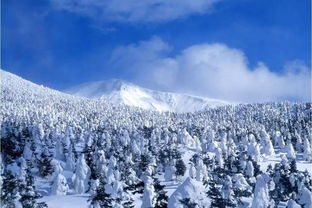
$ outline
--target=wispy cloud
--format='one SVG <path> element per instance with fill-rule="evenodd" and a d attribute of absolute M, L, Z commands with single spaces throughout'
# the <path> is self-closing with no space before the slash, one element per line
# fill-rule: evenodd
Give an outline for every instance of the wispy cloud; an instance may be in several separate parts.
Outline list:
<path fill-rule="evenodd" d="M 299 61 L 293 61 L 286 63 L 281 73 L 272 72 L 264 63 L 259 62 L 257 66 L 253 68 L 248 68 L 248 61 L 244 53 L 240 50 L 228 47 L 227 45 L 219 43 L 195 45 L 185 49 L 175 56 L 170 56 L 170 46 L 158 37 L 153 37 L 151 40 L 138 42 L 140 43 L 117 48 L 114 52 L 110 61 L 111 67 L 128 74 L 132 76 L 133 81 L 154 88 L 193 93 L 204 96 L 235 101 L 254 102 L 292 100 L 305 101 L 310 100 L 310 84 L 311 74 L 309 68 L 303 63 Z"/>
<path fill-rule="evenodd" d="M 194 14 L 201 14 L 210 10 L 214 4 L 221 0 L 78 0 L 50 0 L 53 6 L 58 9 L 65 10 L 96 18 L 97 20 L 119 22 L 158 22 L 167 21 Z"/>

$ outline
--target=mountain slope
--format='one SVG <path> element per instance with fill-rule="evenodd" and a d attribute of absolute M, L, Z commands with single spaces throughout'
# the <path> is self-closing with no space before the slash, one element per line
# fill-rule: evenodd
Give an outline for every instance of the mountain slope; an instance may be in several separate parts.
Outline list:
<path fill-rule="evenodd" d="M 43 86 L 34 83 L 9 72 L 0 69 L 0 82 L 1 96 L 3 99 L 7 98 L 11 98 L 11 95 L 14 95 L 14 97 L 29 98 L 37 97 L 41 99 L 46 97 L 50 97 L 52 96 L 56 97 L 69 98 L 74 98 L 74 96 Z"/>
<path fill-rule="evenodd" d="M 35 98 L 36 102 L 44 102 L 41 100 L 63 100 L 70 101 L 68 100 L 77 101 L 82 100 L 85 98 L 95 98 L 103 104 L 125 104 L 125 105 L 138 107 L 150 110 L 178 112 L 192 112 L 206 109 L 204 108 L 226 105 L 230 103 L 217 100 L 181 94 L 156 91 L 142 88 L 131 83 L 116 79 L 105 81 L 86 83 L 70 89 L 65 93 L 40 85 L 36 84 L 4 70 L 0 70 L 0 77 L 1 99 L 4 100 L 14 98 L 22 101 L 28 98 Z"/>
<path fill-rule="evenodd" d="M 0 71 L 1 103 L 0 107 L 1 147 L 0 164 L 1 172 L 2 196 L 6 196 L 5 200 L 1 201 L 4 207 L 21 207 L 27 203 L 31 207 L 43 207 L 45 202 L 51 208 L 85 208 L 101 202 L 103 193 L 108 193 L 108 198 L 114 207 L 122 207 L 126 203 L 135 208 L 155 207 L 153 199 L 161 199 L 165 204 L 168 196 L 168 207 L 183 207 L 182 203 L 195 204 L 201 207 L 207 207 L 216 203 L 216 189 L 222 193 L 217 199 L 227 202 L 232 199 L 234 208 L 242 204 L 246 207 L 254 207 L 256 203 L 262 206 L 272 203 L 281 208 L 288 202 L 267 194 L 269 181 L 274 181 L 274 185 L 277 190 L 287 190 L 286 184 L 300 184 L 293 192 L 285 193 L 286 201 L 294 195 L 298 196 L 298 200 L 303 207 L 311 207 L 312 196 L 308 186 L 311 182 L 311 164 L 312 158 L 309 138 L 311 138 L 311 103 L 274 103 L 239 105 L 231 107 L 221 107 L 196 113 L 180 114 L 149 111 L 123 105 L 113 105 L 100 99 L 91 99 L 69 95 L 32 83 L 10 73 Z M 123 84 L 117 83 L 101 88 L 108 93 L 115 89 L 119 93 L 121 88 L 128 88 Z M 248 194 L 243 196 L 239 195 L 235 198 L 233 190 L 238 190 Z M 138 191 L 144 183 L 143 193 Z M 208 186 L 202 185 L 209 180 Z M 260 170 L 254 172 L 254 166 Z M 279 174 L 271 174 L 273 170 Z M 92 174 L 99 179 L 94 180 Z M 41 194 L 41 199 L 35 199 Z M 295 138 L 294 142 L 288 138 Z M 134 191 L 128 187 L 135 187 Z"/>
<path fill-rule="evenodd" d="M 93 98 L 98 98 L 112 103 L 125 104 L 131 106 L 140 107 L 146 109 L 161 111 L 170 111 L 182 113 L 185 112 L 192 112 L 202 110 L 209 107 L 213 107 L 231 104 L 224 101 L 182 94 L 166 92 L 157 91 L 143 88 L 135 85 L 131 83 L 120 80 L 113 79 L 113 80 L 93 82 L 83 84 L 72 88 L 66 91 L 68 93 L 84 97 Z"/>

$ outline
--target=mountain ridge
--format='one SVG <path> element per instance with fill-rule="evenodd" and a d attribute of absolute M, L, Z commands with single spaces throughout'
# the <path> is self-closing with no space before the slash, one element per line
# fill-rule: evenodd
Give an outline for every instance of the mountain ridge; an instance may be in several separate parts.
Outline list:
<path fill-rule="evenodd" d="M 206 108 L 226 105 L 230 105 L 231 103 L 225 101 L 214 99 L 202 97 L 179 93 L 168 92 L 153 90 L 138 86 L 130 82 L 118 79 L 110 79 L 108 80 L 84 83 L 74 87 L 70 88 L 64 92 L 66 92 L 73 95 L 91 98 L 106 100 L 109 102 L 128 105 L 148 109 L 160 111 L 169 111 L 182 113 L 203 110 Z"/>
<path fill-rule="evenodd" d="M 181 113 L 193 112 L 202 110 L 213 107 L 232 104 L 227 102 L 218 100 L 183 94 L 158 91 L 145 88 L 138 86 L 130 82 L 118 79 L 112 79 L 108 80 L 84 83 L 64 91 L 60 91 L 38 84 L 34 83 L 19 76 L 1 69 L 0 73 L 1 83 L 1 90 L 11 94 L 20 94 L 30 96 L 43 96 L 47 99 L 51 99 L 50 96 L 57 96 L 66 99 L 93 99 L 105 102 L 106 103 L 118 105 L 124 105 L 138 107 L 147 110 L 155 110 L 161 112 L 168 112 L 166 111 Z"/>

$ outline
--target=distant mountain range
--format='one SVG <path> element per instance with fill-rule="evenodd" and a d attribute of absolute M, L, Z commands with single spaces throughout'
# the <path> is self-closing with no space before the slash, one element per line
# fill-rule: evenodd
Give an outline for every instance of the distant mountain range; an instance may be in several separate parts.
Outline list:
<path fill-rule="evenodd" d="M 146 109 L 161 111 L 169 111 L 182 113 L 185 112 L 190 112 L 202 110 L 206 108 L 220 106 L 225 105 L 229 105 L 230 103 L 224 101 L 213 99 L 195 96 L 184 94 L 175 93 L 152 90 L 140 87 L 131 83 L 122 80 L 114 79 L 109 80 L 85 83 L 75 87 L 69 88 L 66 92 L 73 95 L 85 97 L 89 98 L 93 98 L 105 100 L 112 103 L 125 104 L 131 106 L 140 107 Z"/>

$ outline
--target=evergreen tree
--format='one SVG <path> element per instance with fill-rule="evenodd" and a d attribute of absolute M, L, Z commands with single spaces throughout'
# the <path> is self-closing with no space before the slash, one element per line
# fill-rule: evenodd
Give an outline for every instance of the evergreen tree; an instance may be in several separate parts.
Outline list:
<path fill-rule="evenodd" d="M 183 206 L 183 208 L 196 208 L 197 207 L 197 203 L 191 201 L 190 198 L 184 198 L 180 200 L 180 202 Z"/>
<path fill-rule="evenodd" d="M 2 184 L 0 194 L 1 192 L 1 204 L 5 207 L 12 208 L 10 207 L 15 207 L 15 202 L 18 197 L 18 190 L 19 182 L 10 171 L 6 170 L 5 169 L 3 173 L 1 176 L 3 181 Z"/>
<path fill-rule="evenodd" d="M 90 169 L 86 163 L 84 156 L 84 154 L 82 154 L 77 162 L 76 169 L 74 174 L 72 178 L 72 180 L 74 184 L 75 191 L 80 194 L 85 193 L 89 188 Z"/>
<path fill-rule="evenodd" d="M 112 199 L 110 194 L 107 193 L 105 189 L 105 185 L 107 184 L 104 177 L 101 177 L 100 180 L 99 185 L 96 190 L 96 193 L 90 197 L 88 201 L 90 201 L 90 208 L 109 208 L 113 207 L 112 205 L 113 199 Z"/>
<path fill-rule="evenodd" d="M 186 171 L 186 167 L 182 159 L 178 159 L 176 162 L 175 167 L 176 172 L 175 173 L 177 177 L 180 176 L 184 176 L 184 175 Z"/>
<path fill-rule="evenodd" d="M 252 205 L 251 207 L 254 208 L 265 208 L 270 207 L 270 200 L 268 186 L 269 176 L 266 174 L 262 174 L 257 177 L 257 180 L 254 193 L 254 195 Z"/>
<path fill-rule="evenodd" d="M 208 185 L 209 189 L 207 193 L 207 195 L 211 200 L 211 207 L 227 208 L 227 202 L 222 198 L 222 194 L 218 185 L 217 187 L 217 182 L 215 180 L 211 180 L 205 183 Z"/>
<path fill-rule="evenodd" d="M 52 154 L 49 154 L 48 150 L 46 149 L 41 153 L 40 157 L 41 158 L 37 160 L 37 164 L 39 171 L 40 176 L 45 177 L 51 175 L 53 172 L 53 166 L 51 162 L 52 160 Z"/>
<path fill-rule="evenodd" d="M 58 173 L 54 179 L 52 186 L 51 193 L 53 195 L 66 195 L 69 189 L 66 178 L 60 173 Z"/>
<path fill-rule="evenodd" d="M 37 203 L 36 200 L 37 199 L 41 197 L 36 191 L 35 189 L 34 182 L 34 178 L 31 173 L 29 166 L 26 170 L 26 174 L 24 179 L 19 186 L 20 199 L 19 200 L 23 207 L 24 208 L 31 208 L 38 207 L 43 208 L 41 207 L 46 207 L 48 206 L 44 203 Z"/>
<path fill-rule="evenodd" d="M 145 183 L 143 195 L 142 199 L 142 203 L 141 208 L 149 208 L 154 207 L 155 201 L 155 190 L 152 181 L 152 179 L 148 176 L 146 181 Z"/>
<path fill-rule="evenodd" d="M 292 173 L 296 173 L 297 171 L 297 167 L 296 160 L 292 160 L 290 164 L 290 172 Z"/>
<path fill-rule="evenodd" d="M 131 184 L 124 188 L 127 190 L 129 190 L 134 194 L 143 194 L 144 190 L 144 182 L 140 180 L 137 183 Z"/>
<path fill-rule="evenodd" d="M 158 179 L 154 177 L 153 179 L 154 183 L 153 185 L 155 190 L 156 195 L 155 196 L 155 203 L 154 207 L 157 208 L 165 208 L 167 207 L 168 197 L 166 194 L 165 189 L 164 191 L 165 186 L 160 184 L 159 180 Z"/>
<path fill-rule="evenodd" d="M 303 149 L 304 147 L 304 152 L 303 156 L 304 160 L 309 161 L 309 163 L 312 159 L 311 146 L 308 138 L 305 138 L 304 140 L 304 144 Z"/>
<path fill-rule="evenodd" d="M 141 172 L 144 172 L 148 166 L 151 160 L 151 156 L 148 154 L 142 154 L 140 157 L 139 170 L 140 168 Z"/>
<path fill-rule="evenodd" d="M 134 205 L 134 201 L 129 195 L 123 200 L 122 204 L 123 208 L 133 208 L 136 206 Z"/>

